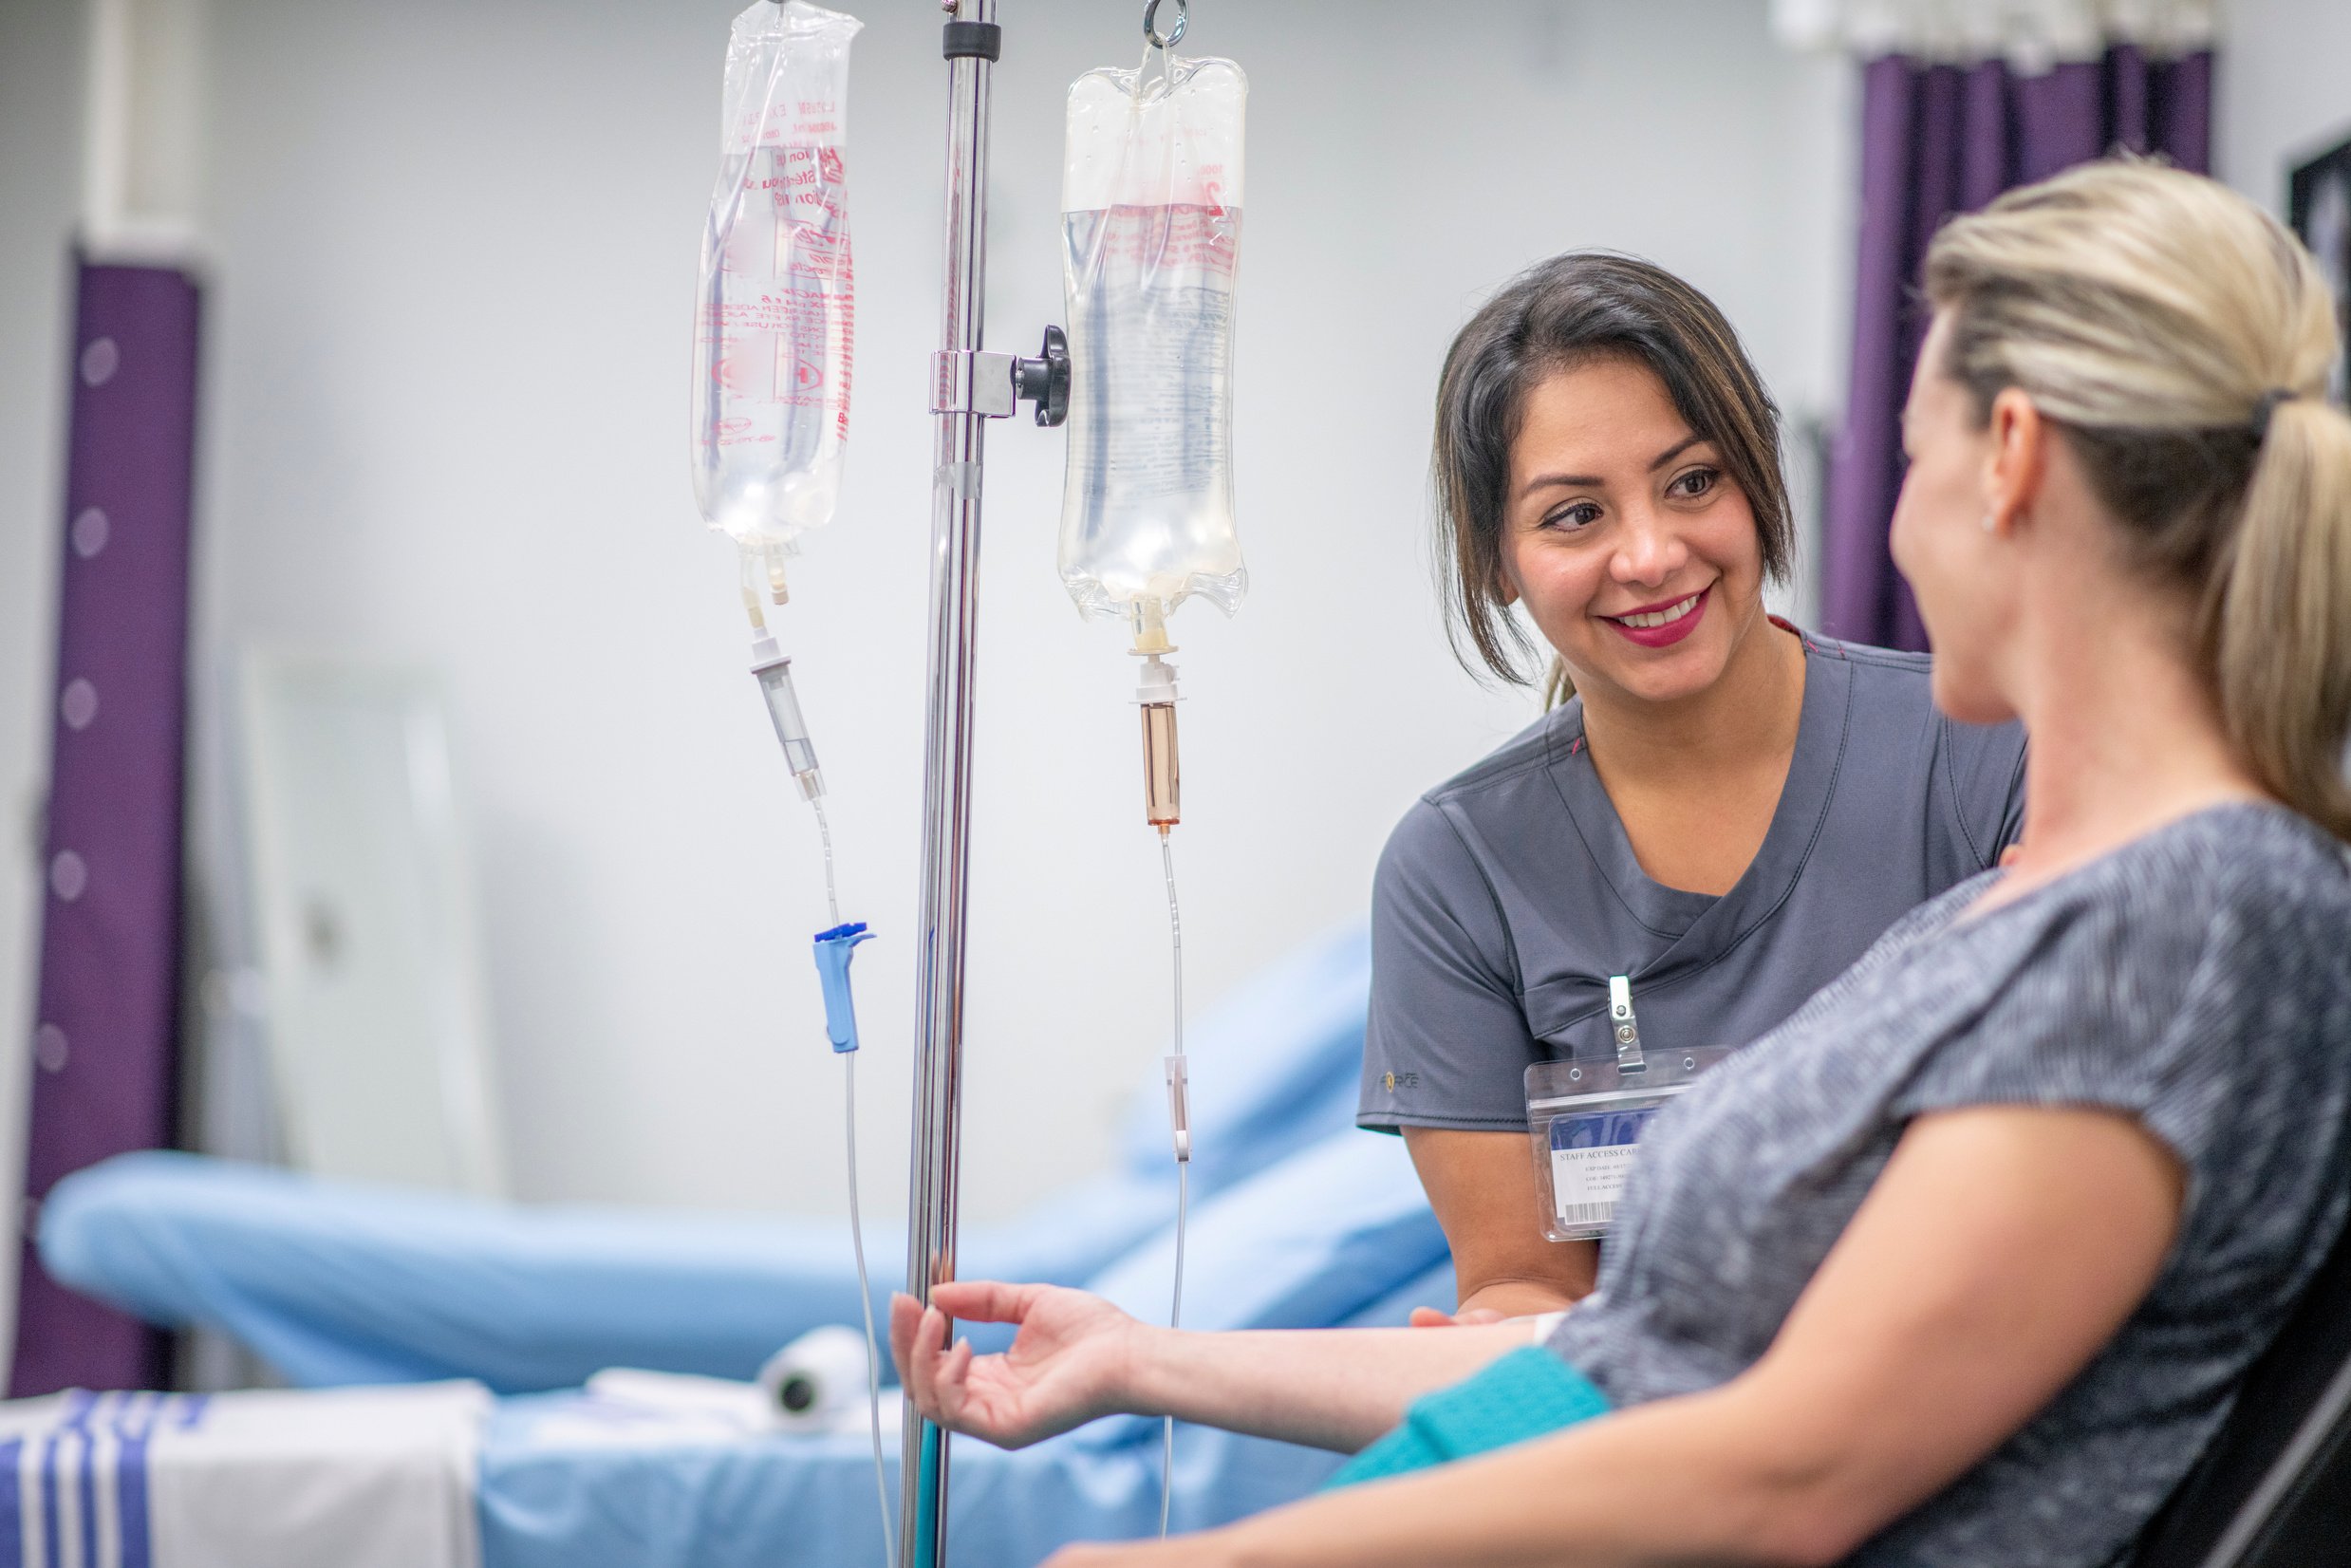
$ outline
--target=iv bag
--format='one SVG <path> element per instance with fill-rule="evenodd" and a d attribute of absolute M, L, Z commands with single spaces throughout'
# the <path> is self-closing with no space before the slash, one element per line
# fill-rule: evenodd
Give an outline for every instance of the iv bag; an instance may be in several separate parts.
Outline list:
<path fill-rule="evenodd" d="M 1195 592 L 1232 613 L 1248 584 L 1235 524 L 1231 459 L 1231 383 L 1237 250 L 1241 217 L 1245 75 L 1230 60 L 1168 57 L 1163 73 L 1102 68 L 1077 78 L 1068 99 L 1063 199 L 1065 286 L 1073 381 L 1058 569 L 1081 613 L 1152 625 Z"/>
<path fill-rule="evenodd" d="M 756 0 L 733 22 L 725 72 L 720 166 L 703 237 L 696 324 L 691 444 L 697 499 L 706 521 L 751 551 L 787 550 L 797 533 L 830 519 L 837 499 L 847 434 L 853 327 L 853 275 L 844 164 L 848 53 L 859 21 L 801 0 Z"/>

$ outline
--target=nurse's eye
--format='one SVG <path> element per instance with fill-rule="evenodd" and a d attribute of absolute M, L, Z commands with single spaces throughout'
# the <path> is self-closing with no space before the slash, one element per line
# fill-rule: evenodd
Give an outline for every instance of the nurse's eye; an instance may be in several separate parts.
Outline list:
<path fill-rule="evenodd" d="M 1721 473 L 1718 469 L 1701 466 L 1693 468 L 1676 476 L 1668 488 L 1668 495 L 1676 498 L 1694 499 L 1709 495 L 1721 483 Z"/>
<path fill-rule="evenodd" d="M 1601 510 L 1595 504 L 1587 501 L 1571 504 L 1546 515 L 1541 526 L 1570 532 L 1581 530 L 1598 519 Z"/>

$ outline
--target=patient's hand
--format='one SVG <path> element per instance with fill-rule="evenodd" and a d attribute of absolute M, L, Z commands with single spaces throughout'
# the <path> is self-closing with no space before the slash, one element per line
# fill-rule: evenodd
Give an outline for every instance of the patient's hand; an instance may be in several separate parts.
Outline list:
<path fill-rule="evenodd" d="M 890 1346 L 905 1387 L 923 1415 L 946 1430 L 974 1434 L 1009 1448 L 1021 1447 L 1120 1409 L 1139 1323 L 1106 1301 L 1085 1292 L 1061 1287 L 956 1280 L 934 1287 L 929 1310 L 903 1293 L 892 1297 Z M 947 1345 L 949 1316 L 973 1321 L 1010 1322 L 1020 1326 L 1012 1347 L 1004 1353 L 976 1357 L 967 1340 Z"/>
<path fill-rule="evenodd" d="M 1228 1531 L 1221 1530 L 1152 1540 L 1075 1543 L 1063 1548 L 1048 1559 L 1042 1568 L 1230 1568 L 1248 1560 L 1238 1549 Z"/>

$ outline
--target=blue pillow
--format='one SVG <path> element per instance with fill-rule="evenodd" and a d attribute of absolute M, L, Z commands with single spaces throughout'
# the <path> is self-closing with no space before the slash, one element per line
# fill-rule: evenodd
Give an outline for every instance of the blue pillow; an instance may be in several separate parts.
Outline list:
<path fill-rule="evenodd" d="M 1329 1327 L 1340 1324 L 1441 1264 L 1446 1244 L 1401 1140 L 1350 1129 L 1292 1155 L 1193 1209 L 1185 1260 L 1184 1327 L 1209 1330 Z M 1171 1224 L 1095 1277 L 1087 1287 L 1148 1322 L 1167 1320 L 1175 1240 Z M 1149 1437 L 1157 1423 L 1144 1418 L 1119 1417 L 1093 1424 L 1073 1435 L 1089 1446 L 1107 1447 Z"/>
<path fill-rule="evenodd" d="M 1222 1187 L 1308 1144 L 1353 1125 L 1369 1002 L 1371 956 L 1368 923 L 1357 920 L 1291 952 L 1255 974 L 1188 1023 L 1185 1039 L 1194 1147 L 1192 1180 L 1195 1195 Z M 1120 1140 L 1122 1167 L 1136 1177 L 1172 1182 L 1172 1160 L 1163 1059 L 1156 1055 L 1131 1100 Z"/>

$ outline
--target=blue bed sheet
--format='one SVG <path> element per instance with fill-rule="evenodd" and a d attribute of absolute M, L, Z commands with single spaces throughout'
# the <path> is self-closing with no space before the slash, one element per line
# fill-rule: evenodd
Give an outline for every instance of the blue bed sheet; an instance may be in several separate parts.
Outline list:
<path fill-rule="evenodd" d="M 328 1181 L 184 1155 L 148 1152 L 105 1162 L 61 1182 L 45 1204 L 38 1237 L 45 1264 L 59 1280 L 163 1326 L 206 1325 L 240 1340 L 299 1387 L 474 1377 L 502 1393 L 566 1388 L 612 1364 L 748 1378 L 772 1351 L 814 1326 L 861 1318 L 847 1231 L 841 1222 L 586 1206 L 526 1206 Z M 1352 1124 L 1369 987 L 1369 937 L 1359 922 L 1290 954 L 1203 1012 L 1190 1030 L 1196 1204 Z M 1175 1202 L 1161 1072 L 1156 1061 L 1135 1092 L 1117 1167 L 1003 1225 L 965 1225 L 959 1251 L 963 1274 L 1077 1283 L 1166 1225 Z M 877 1296 L 895 1284 L 903 1245 L 895 1227 L 868 1227 Z"/>
<path fill-rule="evenodd" d="M 484 1568 L 849 1568 L 884 1560 L 867 1440 L 856 1434 L 693 1446 L 633 1446 L 554 1435 L 574 1396 L 550 1393 L 504 1401 L 487 1431 L 481 1461 L 479 1510 Z M 957 1438 L 950 1452 L 949 1554 L 955 1568 L 1028 1568 L 1069 1540 L 1139 1538 L 1157 1529 L 1160 1451 L 1157 1442 L 1100 1442 L 1099 1424 L 1015 1453 Z M 1316 1489 L 1343 1462 L 1340 1455 L 1185 1426 L 1177 1431 L 1173 1528 L 1207 1528 L 1303 1496 Z M 1454 1298 L 1450 1264 L 1440 1264 L 1388 1291 L 1343 1320 L 1361 1326 L 1401 1324 L 1414 1305 L 1449 1305 Z M 886 1450 L 891 1486 L 896 1486 L 898 1460 L 894 1442 Z"/>

